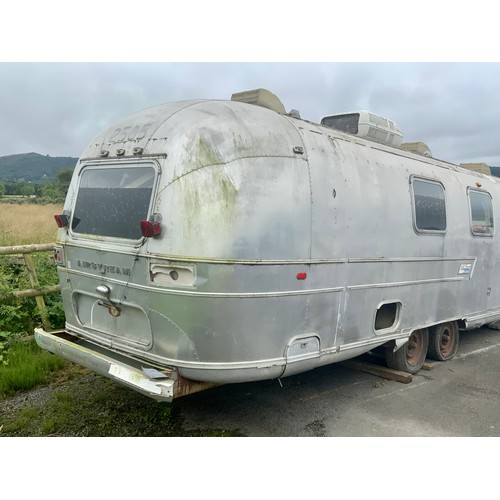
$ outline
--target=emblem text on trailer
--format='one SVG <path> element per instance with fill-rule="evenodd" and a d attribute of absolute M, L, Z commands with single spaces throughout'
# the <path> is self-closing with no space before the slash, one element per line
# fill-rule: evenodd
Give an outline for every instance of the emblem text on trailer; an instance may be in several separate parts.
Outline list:
<path fill-rule="evenodd" d="M 83 261 L 78 259 L 77 263 L 78 267 L 86 269 L 97 270 L 104 274 L 108 273 L 121 275 L 128 276 L 130 275 L 130 268 L 126 268 L 95 263 L 96 262 Z"/>

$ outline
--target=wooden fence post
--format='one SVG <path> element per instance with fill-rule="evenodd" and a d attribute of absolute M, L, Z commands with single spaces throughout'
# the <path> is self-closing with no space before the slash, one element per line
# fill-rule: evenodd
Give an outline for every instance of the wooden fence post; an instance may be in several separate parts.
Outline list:
<path fill-rule="evenodd" d="M 36 273 L 36 269 L 34 264 L 32 255 L 26 252 L 23 256 L 26 266 L 28 272 L 28 276 L 31 284 L 33 288 L 38 289 L 39 285 L 38 278 Z M 45 330 L 51 330 L 52 328 L 50 323 L 48 314 L 43 295 L 39 295 L 35 297 L 35 298 L 39 311 L 43 326 Z"/>

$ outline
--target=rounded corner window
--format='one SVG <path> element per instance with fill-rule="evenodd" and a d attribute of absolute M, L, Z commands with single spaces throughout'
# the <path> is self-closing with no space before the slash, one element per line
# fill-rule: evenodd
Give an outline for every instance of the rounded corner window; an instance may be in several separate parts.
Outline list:
<path fill-rule="evenodd" d="M 471 188 L 468 188 L 470 227 L 472 235 L 479 237 L 493 237 L 494 233 L 494 220 L 492 202 L 491 196 L 488 192 Z"/>
<path fill-rule="evenodd" d="M 71 232 L 85 237 L 98 238 L 116 238 L 136 241 L 142 238 L 140 221 L 148 219 L 156 176 L 156 170 L 152 164 L 130 164 L 124 165 L 89 166 L 82 170 L 76 199 L 71 220 Z"/>
<path fill-rule="evenodd" d="M 414 228 L 417 233 L 430 234 L 444 234 L 447 228 L 447 224 L 445 194 L 444 186 L 438 181 L 412 177 L 411 181 L 413 216 L 413 220 Z"/>

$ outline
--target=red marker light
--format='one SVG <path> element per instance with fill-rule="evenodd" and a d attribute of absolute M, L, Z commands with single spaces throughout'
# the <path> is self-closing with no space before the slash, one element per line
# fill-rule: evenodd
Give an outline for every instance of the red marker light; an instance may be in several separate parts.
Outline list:
<path fill-rule="evenodd" d="M 65 214 L 56 214 L 58 215 L 54 215 L 55 220 L 58 227 L 59 228 L 63 228 L 68 226 L 69 224 L 69 217 Z"/>
<path fill-rule="evenodd" d="M 57 249 L 54 254 L 55 263 L 58 265 L 64 265 L 64 258 L 63 253 L 61 249 Z"/>
<path fill-rule="evenodd" d="M 299 272 L 296 277 L 297 277 L 297 280 L 305 280 L 307 277 L 307 273 L 303 272 Z"/>
<path fill-rule="evenodd" d="M 159 222 L 153 222 L 146 220 L 144 220 L 140 222 L 140 224 L 142 236 L 147 238 L 152 237 L 159 236 L 161 233 L 161 226 Z"/>

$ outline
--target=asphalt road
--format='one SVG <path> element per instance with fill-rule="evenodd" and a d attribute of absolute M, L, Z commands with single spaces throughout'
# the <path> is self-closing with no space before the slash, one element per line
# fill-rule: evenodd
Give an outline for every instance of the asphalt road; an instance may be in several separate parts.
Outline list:
<path fill-rule="evenodd" d="M 451 361 L 435 363 L 431 371 L 420 370 L 409 385 L 387 380 L 335 364 L 284 379 L 270 381 L 222 386 L 174 401 L 184 420 L 184 428 L 222 428 L 239 429 L 244 435 L 256 437 L 341 436 L 350 437 L 390 437 L 394 436 L 413 437 L 461 437 L 500 436 L 500 331 L 483 328 L 461 333 L 458 354 Z"/>

